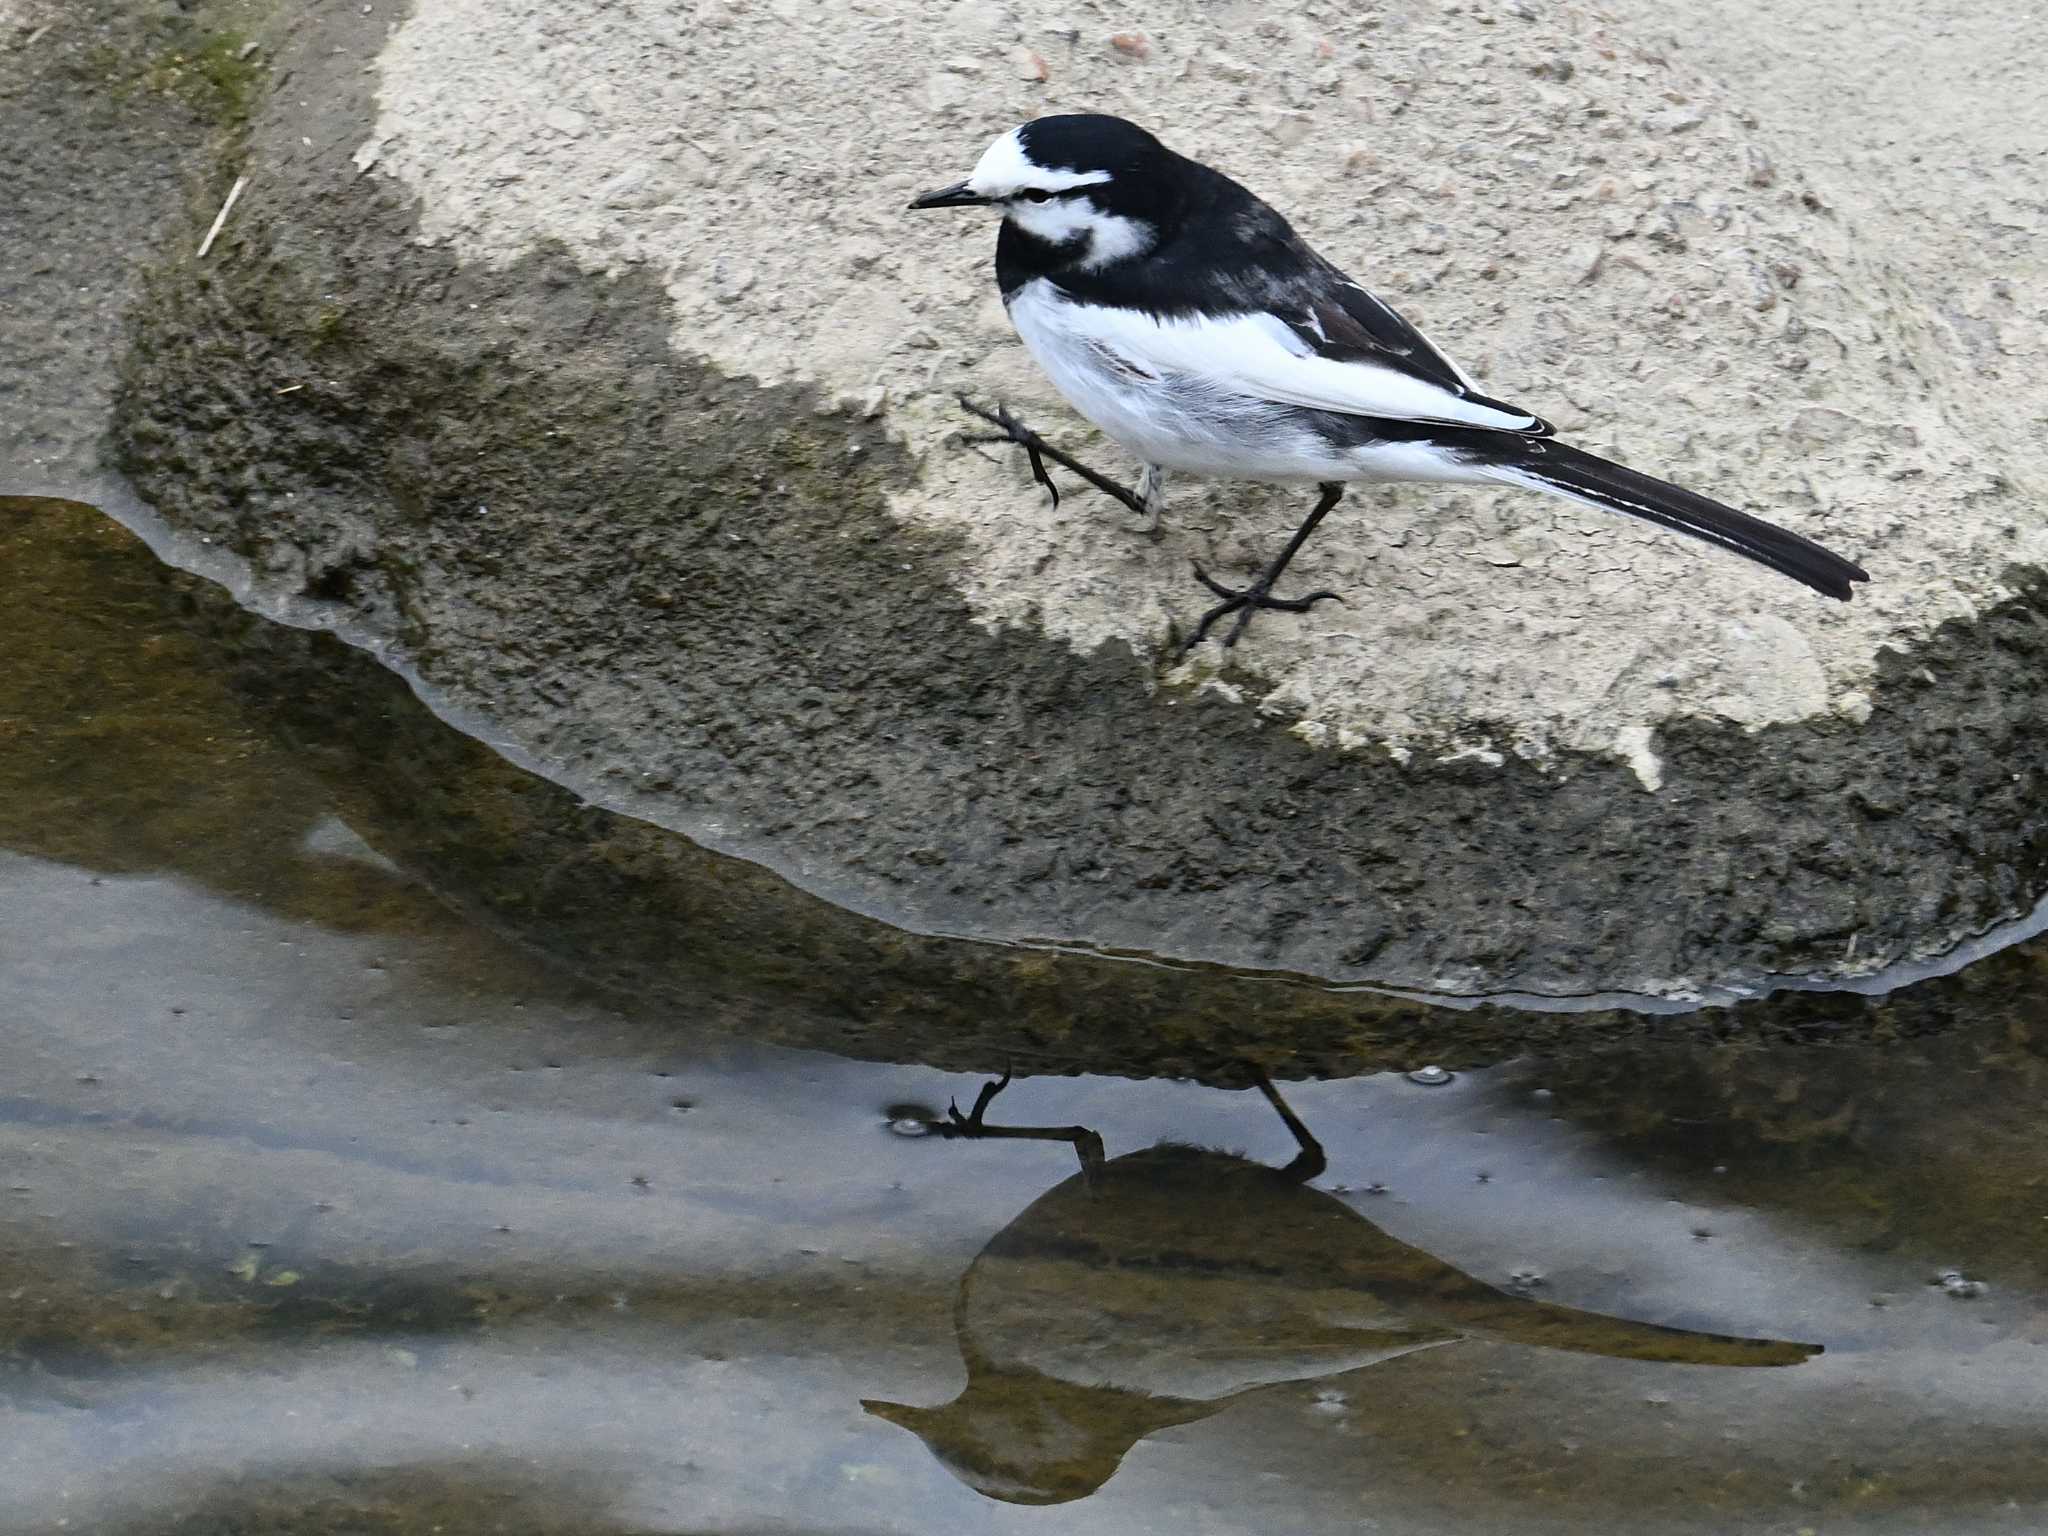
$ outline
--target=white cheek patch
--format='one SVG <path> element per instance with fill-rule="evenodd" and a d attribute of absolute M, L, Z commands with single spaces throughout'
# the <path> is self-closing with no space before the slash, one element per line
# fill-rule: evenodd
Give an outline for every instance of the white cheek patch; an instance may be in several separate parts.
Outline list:
<path fill-rule="evenodd" d="M 1109 181 L 1111 173 L 1101 170 L 1083 172 L 1039 166 L 1026 155 L 1017 129 L 1012 129 L 999 137 L 991 144 L 968 179 L 969 188 L 980 195 L 999 198 L 1011 196 L 1027 187 L 1056 192 Z"/>
<path fill-rule="evenodd" d="M 1085 269 L 1096 269 L 1122 259 L 1142 253 L 1152 245 L 1155 233 L 1151 225 L 1132 218 L 1095 211 L 1091 224 L 1092 240 L 1088 256 L 1081 264 Z M 1093 204 L 1083 203 L 1093 211 Z"/>
<path fill-rule="evenodd" d="M 1018 202 L 1010 205 L 1006 217 L 1025 232 L 1054 245 L 1064 245 L 1084 237 L 1088 242 L 1087 252 L 1078 265 L 1089 271 L 1141 252 L 1148 247 L 1155 233 L 1149 223 L 1102 211 L 1088 198 L 1064 198 L 1042 203 Z"/>
<path fill-rule="evenodd" d="M 1009 206 L 1006 217 L 1024 232 L 1050 244 L 1064 245 L 1086 235 L 1092 222 L 1080 203 L 1056 199 L 1045 203 L 1018 201 Z"/>

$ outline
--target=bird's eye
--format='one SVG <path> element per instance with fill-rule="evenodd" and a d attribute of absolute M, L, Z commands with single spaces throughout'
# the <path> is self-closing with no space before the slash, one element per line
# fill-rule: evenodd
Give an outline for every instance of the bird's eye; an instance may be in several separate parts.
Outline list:
<path fill-rule="evenodd" d="M 1036 188 L 1030 188 L 1023 191 L 1021 195 L 1025 200 L 1035 203 L 1041 203 L 1051 200 L 1054 194 L 1047 190 Z"/>

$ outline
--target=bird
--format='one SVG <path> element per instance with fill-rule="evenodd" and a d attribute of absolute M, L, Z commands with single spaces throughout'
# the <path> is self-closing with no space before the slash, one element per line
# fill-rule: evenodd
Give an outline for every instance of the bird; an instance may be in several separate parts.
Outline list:
<path fill-rule="evenodd" d="M 1179 649 L 1185 656 L 1226 616 L 1237 615 L 1221 642 L 1231 648 L 1259 610 L 1308 611 L 1335 591 L 1276 597 L 1273 585 L 1352 482 L 1411 481 L 1527 488 L 1633 516 L 1729 549 L 1840 601 L 1870 577 L 1861 566 L 1794 532 L 1561 441 L 1541 416 L 1491 396 L 1394 307 L 1313 250 L 1280 213 L 1227 174 L 1170 149 L 1146 129 L 1114 115 L 1082 113 L 1039 117 L 996 136 L 967 178 L 914 198 L 910 210 L 987 206 L 1001 212 L 994 271 L 1008 315 L 1024 345 L 1070 405 L 1143 465 L 1135 491 L 1059 450 L 1005 409 L 961 397 L 961 406 L 994 429 L 966 441 L 1022 445 L 1036 479 L 1059 501 L 1043 460 L 1057 462 L 1158 525 L 1167 473 L 1316 486 L 1317 500 L 1284 549 L 1244 588 L 1226 587 L 1195 562 L 1195 576 L 1218 598 Z"/>
<path fill-rule="evenodd" d="M 963 1274 L 953 1318 L 967 1384 L 952 1401 L 931 1407 L 865 1398 L 867 1413 L 915 1433 L 950 1472 L 981 1494 L 1004 1503 L 1055 1504 L 1088 1497 L 1113 1476 L 1130 1448 L 1149 1434 L 1209 1418 L 1254 1390 L 1323 1379 L 1474 1337 L 1620 1360 L 1699 1366 L 1790 1367 L 1824 1352 L 1818 1345 L 1688 1330 L 1603 1315 L 1505 1292 L 1389 1235 L 1336 1195 L 1308 1186 L 1327 1166 L 1321 1147 L 1260 1070 L 1253 1079 L 1295 1136 L 1298 1154 L 1284 1167 L 1173 1141 L 1107 1160 L 1099 1134 L 1084 1127 L 989 1126 L 983 1114 L 1009 1077 L 985 1086 L 971 1111 L 930 1122 L 946 1138 L 1010 1137 L 1071 1142 L 1082 1171 L 1044 1193 L 989 1240 Z"/>

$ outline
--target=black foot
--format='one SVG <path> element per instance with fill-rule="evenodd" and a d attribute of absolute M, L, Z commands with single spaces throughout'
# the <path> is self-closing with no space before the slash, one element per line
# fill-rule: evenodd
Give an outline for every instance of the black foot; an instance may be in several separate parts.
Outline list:
<path fill-rule="evenodd" d="M 1003 406 L 985 407 L 962 394 L 958 402 L 968 413 L 999 428 L 997 432 L 967 436 L 961 440 L 968 445 L 1012 443 L 1025 448 L 1035 480 L 1047 490 L 1056 509 L 1061 496 L 1044 463 L 1049 459 L 1075 473 L 1092 486 L 1118 500 L 1140 516 L 1155 517 L 1155 512 L 1137 492 L 1099 473 L 1045 441 L 1040 435 L 1020 422 Z"/>
<path fill-rule="evenodd" d="M 996 1138 L 1060 1141 L 1068 1143 L 1075 1151 L 1083 1173 L 1091 1182 L 1104 1163 L 1105 1151 L 1099 1134 L 1082 1126 L 1048 1127 L 987 1126 L 983 1118 L 989 1105 L 1012 1079 L 1008 1071 L 999 1079 L 983 1085 L 971 1110 L 963 1115 L 955 1102 L 949 1102 L 946 1118 L 929 1121 L 932 1131 L 945 1138 L 983 1139 Z"/>
<path fill-rule="evenodd" d="M 933 1129 L 946 1138 L 965 1137 L 972 1138 L 986 1134 L 983 1119 L 986 1109 L 994 1099 L 1011 1082 L 1012 1074 L 1007 1069 L 1002 1077 L 983 1085 L 970 1112 L 963 1116 L 955 1101 L 949 1100 L 947 1121 L 932 1121 Z"/>
<path fill-rule="evenodd" d="M 1192 635 L 1178 648 L 1177 657 L 1184 657 L 1203 641 L 1217 621 L 1232 613 L 1238 614 L 1237 619 L 1221 643 L 1227 649 L 1235 645 L 1257 610 L 1266 609 L 1298 613 L 1308 613 L 1317 602 L 1328 600 L 1343 601 L 1339 594 L 1330 590 L 1320 590 L 1298 598 L 1275 598 L 1270 595 L 1271 575 L 1261 577 L 1244 589 L 1231 589 L 1214 580 L 1197 564 L 1193 567 L 1197 578 L 1211 591 L 1225 600 L 1206 611 Z"/>

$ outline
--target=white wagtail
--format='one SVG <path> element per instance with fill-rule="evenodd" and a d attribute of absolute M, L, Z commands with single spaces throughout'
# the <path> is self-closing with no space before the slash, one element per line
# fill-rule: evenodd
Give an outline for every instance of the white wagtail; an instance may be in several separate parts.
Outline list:
<path fill-rule="evenodd" d="M 1192 649 L 1225 614 L 1239 615 L 1222 643 L 1233 645 L 1258 608 L 1301 612 L 1336 594 L 1325 590 L 1290 599 L 1270 595 L 1274 582 L 1352 480 L 1521 485 L 1624 513 L 1719 544 L 1842 601 L 1868 573 L 1809 540 L 1699 495 L 1559 442 L 1542 418 L 1491 398 L 1391 307 L 1311 249 L 1278 212 L 1226 175 L 1169 150 L 1147 131 L 1111 115 L 1040 117 L 996 138 L 967 179 L 915 199 L 911 209 L 988 205 L 1002 212 L 995 273 L 1007 311 L 1025 345 L 1074 408 L 1144 463 L 1136 492 L 1060 453 L 1003 409 L 961 404 L 999 429 L 969 441 L 1018 443 L 1057 502 L 1042 460 L 1049 457 L 1157 523 L 1165 471 L 1318 485 L 1320 498 L 1283 550 L 1248 587 L 1226 588 L 1196 565 L 1195 575 L 1219 598 L 1181 649 Z"/>

